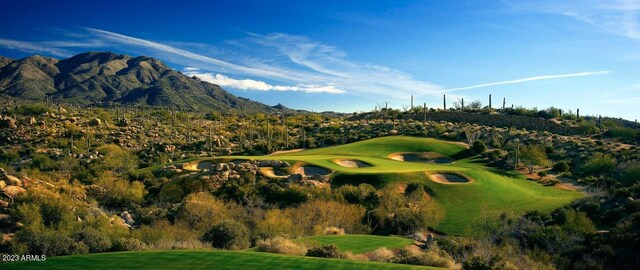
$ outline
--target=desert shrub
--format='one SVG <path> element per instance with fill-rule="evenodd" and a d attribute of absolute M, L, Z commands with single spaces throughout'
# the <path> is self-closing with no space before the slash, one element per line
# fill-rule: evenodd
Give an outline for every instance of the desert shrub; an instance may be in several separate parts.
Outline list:
<path fill-rule="evenodd" d="M 133 238 L 120 238 L 116 240 L 115 240 L 113 244 L 113 247 L 115 251 L 140 251 L 147 250 L 148 246 L 143 242 L 137 239 Z"/>
<path fill-rule="evenodd" d="M 18 152 L 17 151 L 7 150 L 0 150 L 0 163 L 10 164 L 20 159 L 20 156 Z"/>
<path fill-rule="evenodd" d="M 148 245 L 149 249 L 172 249 L 175 243 L 197 240 L 201 237 L 200 233 L 189 226 L 182 222 L 171 223 L 167 220 L 160 220 L 150 225 L 144 225 L 137 229 L 132 231 L 132 237 L 141 241 Z"/>
<path fill-rule="evenodd" d="M 103 155 L 104 157 L 100 159 L 100 165 L 101 169 L 105 170 L 109 170 L 118 173 L 125 173 L 134 170 L 137 166 L 138 158 L 129 151 L 121 148 L 116 145 L 110 144 L 102 146 L 97 149 L 100 155 Z"/>
<path fill-rule="evenodd" d="M 202 231 L 208 230 L 215 224 L 228 219 L 232 219 L 232 211 L 240 212 L 241 211 L 237 205 L 231 202 L 226 203 L 217 199 L 210 194 L 205 192 L 199 192 L 197 193 L 192 193 L 185 198 L 179 210 L 178 219 L 182 221 L 195 230 Z"/>
<path fill-rule="evenodd" d="M 487 148 L 485 143 L 483 142 L 485 141 L 477 140 L 475 141 L 474 141 L 470 149 L 470 152 L 474 154 L 480 154 L 484 152 Z"/>
<path fill-rule="evenodd" d="M 623 184 L 627 186 L 629 186 L 636 183 L 640 181 L 640 166 L 634 166 L 624 170 L 619 179 L 619 181 Z"/>
<path fill-rule="evenodd" d="M 42 154 L 37 154 L 35 155 L 34 155 L 31 162 L 30 167 L 33 168 L 37 169 L 41 171 L 52 171 L 56 169 L 57 167 L 56 162 L 47 156 Z"/>
<path fill-rule="evenodd" d="M 203 235 L 202 240 L 206 242 L 210 242 L 213 247 L 217 248 L 237 250 L 249 248 L 250 240 L 249 238 L 250 234 L 245 225 L 239 222 L 230 220 L 225 220 L 215 225 L 207 232 Z"/>
<path fill-rule="evenodd" d="M 596 229 L 594 224 L 584 212 L 580 212 L 573 209 L 561 209 L 554 212 L 554 219 L 561 224 L 562 230 L 572 232 L 583 234 L 595 232 Z"/>
<path fill-rule="evenodd" d="M 352 204 L 358 204 L 366 206 L 372 206 L 376 203 L 378 198 L 377 196 L 376 189 L 372 185 L 363 183 L 356 186 L 348 185 L 344 185 L 340 187 L 336 190 L 336 196 L 340 199 Z"/>
<path fill-rule="evenodd" d="M 306 252 L 306 256 L 314 257 L 331 258 L 344 258 L 344 255 L 336 245 L 332 244 L 328 245 L 324 245 L 316 247 L 310 249 Z"/>
<path fill-rule="evenodd" d="M 507 269 L 506 265 L 498 254 L 487 258 L 477 256 L 473 256 L 473 257 L 467 260 L 462 263 L 462 270 L 500 270 Z"/>
<path fill-rule="evenodd" d="M 556 162 L 553 166 L 552 170 L 555 172 L 560 173 L 568 172 L 570 169 L 568 162 L 563 160 L 563 161 Z"/>
<path fill-rule="evenodd" d="M 453 260 L 450 255 L 443 251 L 436 245 L 432 245 L 427 251 L 423 252 L 418 249 L 408 247 L 398 250 L 397 254 L 390 260 L 391 262 L 405 264 L 420 265 L 440 267 L 447 268 L 451 268 L 456 264 Z"/>
<path fill-rule="evenodd" d="M 191 240 L 182 241 L 178 241 L 174 242 L 171 246 L 171 249 L 176 250 L 195 250 L 200 249 L 200 250 L 204 249 L 208 249 L 212 246 L 208 243 L 205 243 L 199 240 L 195 239 L 189 239 Z"/>
<path fill-rule="evenodd" d="M 380 198 L 379 203 L 371 212 L 370 216 L 372 223 L 377 226 L 378 233 L 392 233 L 402 235 L 410 234 L 416 231 L 425 229 L 429 226 L 437 225 L 442 220 L 442 212 L 435 202 L 426 193 L 423 186 L 419 185 L 415 189 L 407 187 L 406 195 L 391 189 L 385 189 L 379 194 Z"/>
<path fill-rule="evenodd" d="M 369 260 L 372 261 L 384 262 L 388 262 L 395 256 L 393 252 L 385 247 L 380 247 L 382 248 L 379 248 L 374 251 L 367 254 Z"/>
<path fill-rule="evenodd" d="M 616 163 L 616 159 L 608 154 L 596 153 L 582 166 L 582 173 L 586 175 L 591 175 L 595 176 L 604 175 L 611 175 L 615 169 Z"/>
<path fill-rule="evenodd" d="M 302 244 L 296 243 L 289 239 L 284 237 L 276 237 L 272 238 L 258 241 L 256 248 L 256 251 L 263 252 L 276 253 L 283 254 L 304 256 L 307 252 L 307 248 Z"/>
<path fill-rule="evenodd" d="M 52 256 L 88 253 L 89 251 L 85 244 L 81 242 L 77 242 L 66 232 L 55 230 L 48 230 L 38 231 L 29 229 L 19 231 L 16 235 L 16 238 L 11 241 L 12 251 L 18 254 L 40 254 Z"/>
<path fill-rule="evenodd" d="M 84 243 L 87 247 L 89 252 L 93 253 L 98 252 L 106 251 L 112 247 L 112 241 L 108 236 L 101 232 L 93 228 L 86 227 L 75 234 L 74 240 Z"/>
<path fill-rule="evenodd" d="M 162 188 L 158 194 L 158 199 L 159 199 L 164 202 L 175 203 L 179 203 L 183 198 L 185 194 L 184 190 L 183 189 L 179 183 L 172 182 L 166 184 L 162 186 Z"/>
<path fill-rule="evenodd" d="M 96 184 L 104 188 L 106 192 L 97 199 L 106 206 L 111 207 L 121 207 L 128 206 L 132 204 L 139 204 L 141 203 L 146 192 L 143 184 L 138 181 L 129 182 L 128 180 L 117 177 L 109 172 L 104 172 Z"/>
<path fill-rule="evenodd" d="M 323 235 L 343 235 L 345 234 L 344 229 L 332 226 L 328 227 L 326 227 L 322 232 Z"/>
<path fill-rule="evenodd" d="M 597 132 L 598 130 L 597 126 L 596 126 L 595 122 L 591 121 L 581 121 L 577 129 L 578 129 L 579 133 L 584 134 L 593 134 Z"/>
<path fill-rule="evenodd" d="M 253 231 L 255 235 L 259 238 L 272 238 L 278 236 L 298 236 L 303 234 L 302 230 L 297 226 L 294 225 L 294 223 L 289 214 L 290 211 L 285 211 L 275 208 L 277 209 L 271 209 L 266 211 L 263 218 L 256 221 L 255 227 Z"/>
<path fill-rule="evenodd" d="M 540 145 L 526 145 L 521 147 L 519 152 L 520 152 L 519 158 L 527 167 L 530 173 L 533 173 L 535 166 L 546 166 L 549 162 L 546 154 L 543 147 Z"/>
<path fill-rule="evenodd" d="M 42 104 L 28 104 L 26 105 L 21 105 L 16 108 L 16 113 L 27 116 L 39 116 L 51 111 L 48 107 Z"/>
<path fill-rule="evenodd" d="M 294 221 L 294 230 L 302 232 L 303 235 L 316 235 L 321 233 L 324 228 L 332 226 L 343 228 L 348 233 L 367 233 L 367 228 L 362 222 L 366 209 L 359 205 L 346 204 L 334 201 L 323 201 L 318 200 L 305 203 L 295 208 L 287 208 L 284 213 Z"/>

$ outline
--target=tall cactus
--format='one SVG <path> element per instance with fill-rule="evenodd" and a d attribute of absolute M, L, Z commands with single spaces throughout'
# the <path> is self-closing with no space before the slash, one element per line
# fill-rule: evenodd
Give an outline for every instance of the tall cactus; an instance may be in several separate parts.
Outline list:
<path fill-rule="evenodd" d="M 443 94 L 443 109 L 446 110 L 447 109 L 446 106 L 446 94 Z"/>
<path fill-rule="evenodd" d="M 493 95 L 489 94 L 489 109 L 493 108 L 492 107 L 492 96 Z"/>

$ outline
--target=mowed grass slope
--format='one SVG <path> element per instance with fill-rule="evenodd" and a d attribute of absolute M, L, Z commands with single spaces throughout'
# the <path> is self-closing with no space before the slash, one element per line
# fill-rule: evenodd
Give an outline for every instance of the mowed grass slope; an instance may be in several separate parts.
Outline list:
<path fill-rule="evenodd" d="M 371 252 L 379 248 L 384 247 L 391 249 L 395 249 L 405 247 L 413 244 L 414 241 L 410 239 L 401 237 L 386 236 L 368 235 L 322 235 L 318 236 L 313 236 L 299 239 L 300 242 L 310 245 L 323 245 L 334 244 L 340 248 L 340 250 L 344 252 L 349 251 L 356 254 Z"/>
<path fill-rule="evenodd" d="M 483 215 L 496 216 L 505 211 L 518 213 L 535 210 L 547 212 L 567 204 L 583 196 L 580 192 L 564 190 L 553 187 L 546 187 L 520 177 L 510 177 L 496 173 L 496 169 L 487 167 L 482 161 L 467 155 L 466 147 L 462 144 L 434 139 L 403 136 L 389 136 L 343 145 L 268 156 L 251 156 L 221 157 L 226 160 L 233 159 L 276 159 L 294 162 L 298 161 L 327 168 L 333 171 L 333 185 L 368 183 L 380 188 L 395 183 L 423 183 L 431 190 L 431 194 L 444 211 L 444 220 L 433 229 L 444 233 L 462 235 L 472 233 L 474 229 L 473 222 L 480 219 Z M 391 160 L 388 155 L 397 152 L 435 152 L 457 159 L 453 164 L 434 164 L 419 162 L 410 162 Z M 427 172 L 457 171 L 473 178 L 476 182 L 465 184 L 452 185 L 436 183 L 430 180 Z M 347 168 L 334 163 L 335 159 L 351 159 L 363 161 L 373 166 L 358 168 Z"/>
<path fill-rule="evenodd" d="M 50 257 L 44 262 L 27 262 L 5 263 L 0 264 L 2 269 L 6 270 L 15 269 L 63 269 L 67 270 L 82 269 L 110 269 L 134 269 L 138 270 L 149 269 L 203 269 L 230 270 L 241 269 L 245 270 L 280 269 L 286 270 L 291 269 L 329 269 L 333 270 L 364 269 L 387 269 L 391 270 L 430 269 L 441 269 L 430 267 L 422 267 L 398 264 L 382 263 L 349 260 L 306 257 L 244 251 L 226 251 L 222 250 L 212 251 L 185 251 L 169 250 L 167 251 L 117 252 L 55 257 Z"/>

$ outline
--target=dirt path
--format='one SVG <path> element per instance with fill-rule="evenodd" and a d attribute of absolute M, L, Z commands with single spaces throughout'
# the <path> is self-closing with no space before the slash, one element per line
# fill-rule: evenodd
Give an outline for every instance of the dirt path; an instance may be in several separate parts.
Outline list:
<path fill-rule="evenodd" d="M 300 148 L 302 149 L 297 149 L 287 150 L 277 151 L 270 154 L 268 155 L 277 155 L 281 154 L 292 153 L 299 152 L 304 150 L 306 149 Z"/>

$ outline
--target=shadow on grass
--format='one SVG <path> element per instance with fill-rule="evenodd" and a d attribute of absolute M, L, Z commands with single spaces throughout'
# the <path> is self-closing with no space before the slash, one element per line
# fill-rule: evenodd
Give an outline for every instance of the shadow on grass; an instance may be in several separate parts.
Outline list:
<path fill-rule="evenodd" d="M 332 187 L 339 187 L 345 185 L 350 185 L 357 186 L 363 183 L 369 184 L 373 186 L 378 189 L 383 188 L 389 183 L 382 174 L 337 174 L 333 179 L 331 183 Z"/>

